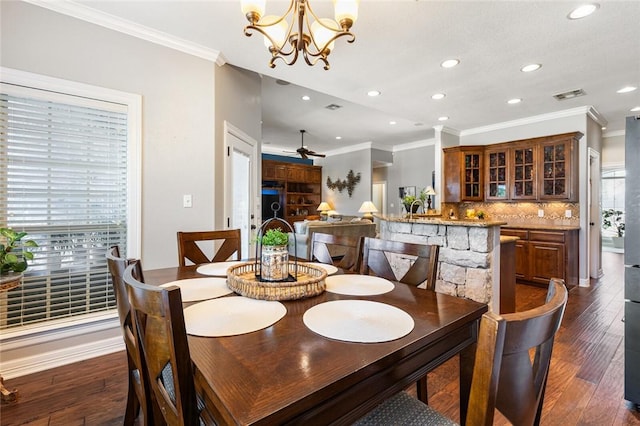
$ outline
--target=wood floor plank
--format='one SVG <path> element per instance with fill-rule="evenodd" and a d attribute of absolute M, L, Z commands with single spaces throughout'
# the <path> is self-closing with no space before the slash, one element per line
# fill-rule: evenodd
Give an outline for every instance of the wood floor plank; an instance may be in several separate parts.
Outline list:
<path fill-rule="evenodd" d="M 548 425 L 559 425 L 568 426 L 577 425 L 582 415 L 583 411 L 588 404 L 592 396 L 596 389 L 596 385 L 587 381 L 575 377 L 564 387 L 564 391 L 561 395 L 555 402 L 552 409 L 547 412 L 543 412 L 543 417 L 541 423 Z M 603 422 L 602 426 L 606 425 Z"/>

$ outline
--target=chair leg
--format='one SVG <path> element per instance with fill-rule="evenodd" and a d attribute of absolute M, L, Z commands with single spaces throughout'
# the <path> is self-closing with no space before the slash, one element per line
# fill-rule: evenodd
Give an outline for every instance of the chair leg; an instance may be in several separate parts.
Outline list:
<path fill-rule="evenodd" d="M 140 411 L 140 404 L 137 398 L 137 395 L 135 391 L 134 385 L 130 379 L 129 384 L 126 409 L 123 424 L 126 425 L 134 425 Z"/>
<path fill-rule="evenodd" d="M 424 403 L 428 405 L 428 396 L 427 381 L 427 377 L 425 374 L 425 376 L 421 378 L 416 382 L 417 388 L 417 399 Z"/>

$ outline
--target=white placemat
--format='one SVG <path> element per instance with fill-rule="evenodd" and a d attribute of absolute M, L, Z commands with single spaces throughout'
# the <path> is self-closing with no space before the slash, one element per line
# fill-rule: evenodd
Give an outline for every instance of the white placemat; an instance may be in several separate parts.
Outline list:
<path fill-rule="evenodd" d="M 327 275 L 331 275 L 336 273 L 337 271 L 338 273 L 338 268 L 333 265 L 316 262 L 311 262 L 307 264 L 314 266 L 322 268 L 327 272 Z"/>
<path fill-rule="evenodd" d="M 269 327 L 284 317 L 287 311 L 282 303 L 275 301 L 265 301 L 238 296 L 236 297 L 226 297 L 204 301 L 190 306 L 184 309 L 185 326 L 188 334 L 209 337 L 215 337 L 230 336 L 248 333 Z"/>
<path fill-rule="evenodd" d="M 325 337 L 343 341 L 365 343 L 373 343 L 391 341 L 402 337 L 411 332 L 414 327 L 414 321 L 411 316 L 402 310 L 393 306 L 378 302 L 363 300 L 337 300 L 319 304 L 306 311 L 303 317 L 304 324 L 311 330 Z"/>
<path fill-rule="evenodd" d="M 228 268 L 245 262 L 239 261 L 228 261 L 226 262 L 217 262 L 206 264 L 199 266 L 196 270 L 199 274 L 214 276 L 221 276 L 226 277 Z"/>
<path fill-rule="evenodd" d="M 395 286 L 391 281 L 379 277 L 366 275 L 352 274 L 345 274 L 343 275 L 337 275 L 326 278 L 326 290 L 333 293 L 348 295 L 354 295 L 358 296 L 383 294 L 393 290 Z"/>
<path fill-rule="evenodd" d="M 217 298 L 234 292 L 226 285 L 226 278 L 220 277 L 207 277 L 205 278 L 196 278 L 180 280 L 162 284 L 161 287 L 169 287 L 174 285 L 180 287 L 182 299 L 183 302 L 191 302 Z"/>

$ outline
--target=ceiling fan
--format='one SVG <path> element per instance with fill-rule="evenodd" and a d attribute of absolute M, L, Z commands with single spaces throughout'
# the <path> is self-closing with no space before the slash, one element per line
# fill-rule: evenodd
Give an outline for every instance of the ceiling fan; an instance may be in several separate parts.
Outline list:
<path fill-rule="evenodd" d="M 324 158 L 326 154 L 323 154 L 317 153 L 308 149 L 304 147 L 304 134 L 307 130 L 300 130 L 301 136 L 301 147 L 296 150 L 296 152 L 303 158 L 307 160 L 308 156 L 312 156 Z"/>

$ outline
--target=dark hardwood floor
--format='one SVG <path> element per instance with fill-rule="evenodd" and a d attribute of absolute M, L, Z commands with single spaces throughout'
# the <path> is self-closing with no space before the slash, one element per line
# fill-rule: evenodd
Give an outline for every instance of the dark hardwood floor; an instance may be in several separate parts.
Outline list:
<path fill-rule="evenodd" d="M 552 363 L 546 393 L 542 425 L 640 425 L 640 412 L 630 409 L 623 398 L 623 281 L 623 256 L 615 253 L 603 253 L 604 276 L 589 287 L 575 287 L 570 290 L 569 299 L 562 326 L 556 338 Z M 5 381 L 8 388 L 18 388 L 21 396 L 18 403 L 0 407 L 0 425 L 62 426 L 85 425 L 122 425 L 127 389 L 125 352 L 119 352 L 70 365 Z M 430 405 L 458 420 L 458 359 L 454 358 L 429 375 Z M 516 290 L 517 310 L 525 310 L 543 303 L 546 290 L 535 287 L 518 285 Z M 509 424 L 498 416 L 494 424 Z"/>

